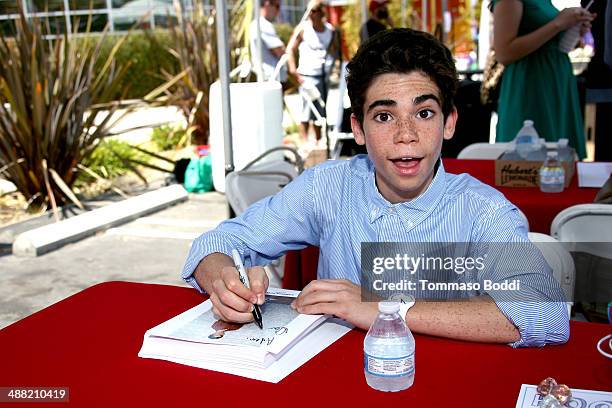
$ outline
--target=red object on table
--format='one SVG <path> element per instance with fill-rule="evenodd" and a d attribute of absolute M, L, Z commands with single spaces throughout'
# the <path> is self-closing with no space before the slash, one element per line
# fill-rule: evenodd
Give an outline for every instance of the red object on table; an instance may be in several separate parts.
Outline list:
<path fill-rule="evenodd" d="M 353 407 L 369 406 L 454 407 L 514 407 L 521 383 L 536 384 L 549 375 L 574 388 L 612 391 L 612 363 L 596 351 L 596 341 L 611 331 L 607 325 L 571 322 L 571 338 L 566 345 L 532 349 L 513 349 L 507 346 L 472 343 L 416 335 L 416 374 L 414 387 L 399 393 L 383 393 L 372 390 L 365 383 L 362 364 L 364 331 L 353 330 L 277 384 L 273 384 L 167 362 L 136 357 L 146 330 L 194 306 L 204 299 L 193 289 L 169 286 L 120 282 L 110 282 L 94 286 L 0 330 L 0 386 L 69 386 L 70 403 L 43 404 L 44 406 L 115 407 L 172 407 L 205 406 L 210 407 L 259 405 Z"/>

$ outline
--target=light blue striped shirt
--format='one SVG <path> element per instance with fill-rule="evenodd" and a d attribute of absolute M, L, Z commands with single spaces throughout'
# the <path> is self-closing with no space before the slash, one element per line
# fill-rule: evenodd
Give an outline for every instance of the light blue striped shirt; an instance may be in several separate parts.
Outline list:
<path fill-rule="evenodd" d="M 446 173 L 441 162 L 432 182 L 420 196 L 408 202 L 392 204 L 381 195 L 376 187 L 374 167 L 367 155 L 359 155 L 347 161 L 330 161 L 307 170 L 277 194 L 258 201 L 239 217 L 222 222 L 217 228 L 202 235 L 194 241 L 182 272 L 183 279 L 201 291 L 192 275 L 199 262 L 208 255 L 217 251 L 231 256 L 231 249 L 239 250 L 247 266 L 264 265 L 290 251 L 312 245 L 320 247 L 317 278 L 332 279 L 347 279 L 357 284 L 361 283 L 361 242 L 528 242 L 526 226 L 517 209 L 498 191 L 466 174 L 456 175 Z M 511 346 L 533 346 L 566 342 L 569 336 L 569 322 L 565 303 L 550 300 L 557 299 L 562 290 L 552 275 L 546 262 L 540 257 L 541 262 L 520 274 L 522 291 L 529 293 L 530 302 L 508 302 L 491 294 L 501 311 L 520 331 L 521 338 Z M 511 279 L 512 275 L 495 276 L 495 280 Z"/>

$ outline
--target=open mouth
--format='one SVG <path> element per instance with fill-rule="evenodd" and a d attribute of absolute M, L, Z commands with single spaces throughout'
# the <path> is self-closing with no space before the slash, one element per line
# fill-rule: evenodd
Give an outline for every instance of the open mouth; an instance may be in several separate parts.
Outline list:
<path fill-rule="evenodd" d="M 418 173 L 419 166 L 424 157 L 408 156 L 404 156 L 396 158 L 390 160 L 393 164 L 394 168 L 402 175 L 412 175 Z"/>

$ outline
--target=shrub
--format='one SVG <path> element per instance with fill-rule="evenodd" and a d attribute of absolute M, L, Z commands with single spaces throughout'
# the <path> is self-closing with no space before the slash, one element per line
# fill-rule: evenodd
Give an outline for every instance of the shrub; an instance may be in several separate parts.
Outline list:
<path fill-rule="evenodd" d="M 290 38 L 293 32 L 294 28 L 291 24 L 287 23 L 276 23 L 278 24 L 274 24 L 277 34 L 284 44 L 288 44 Z"/>
<path fill-rule="evenodd" d="M 113 59 L 116 51 L 123 45 L 121 40 L 115 44 L 105 59 L 101 58 L 98 46 L 105 36 L 90 37 L 78 47 L 67 33 L 58 38 L 48 39 L 50 26 L 37 18 L 29 20 L 20 11 L 20 17 L 14 21 L 15 38 L 8 40 L 3 37 L 0 43 L 0 163 L 6 164 L 3 175 L 13 182 L 26 199 L 38 206 L 50 204 L 56 210 L 57 205 L 71 201 L 81 205 L 71 188 L 77 177 L 77 165 L 90 156 L 101 138 L 105 136 L 116 118 L 112 118 L 118 104 L 104 104 L 114 95 L 121 92 L 118 85 L 126 72 L 126 67 L 118 65 Z"/>
<path fill-rule="evenodd" d="M 136 161 L 145 163 L 149 161 L 149 156 L 139 152 L 132 147 L 129 143 L 114 139 L 105 139 L 100 142 L 94 151 L 83 163 L 84 166 L 101 176 L 107 179 L 111 179 L 125 174 L 131 171 L 133 167 L 132 163 Z"/>
<path fill-rule="evenodd" d="M 154 31 L 139 31 L 133 32 L 125 39 L 126 34 L 118 34 L 108 35 L 103 41 L 101 52 L 101 59 L 104 60 L 110 53 L 115 44 L 119 41 L 125 41 L 115 55 L 114 59 L 115 63 L 121 66 L 129 66 L 125 76 L 120 83 L 119 91 L 112 95 L 112 100 L 118 100 L 122 98 L 121 92 L 125 91 L 125 99 L 140 99 L 165 82 L 164 72 L 178 72 L 178 65 L 175 58 L 168 51 L 171 39 L 168 30 L 159 29 Z M 85 44 L 89 39 L 85 37 L 81 37 L 77 40 L 79 45 Z M 96 70 L 102 67 L 97 65 Z"/>
<path fill-rule="evenodd" d="M 180 126 L 173 126 L 166 125 L 153 129 L 151 139 L 155 146 L 161 151 L 171 150 L 181 145 L 189 143 L 186 130 Z"/>
<path fill-rule="evenodd" d="M 218 69 L 215 14 L 207 15 L 199 2 L 191 11 L 185 12 L 179 2 L 176 2 L 178 21 L 170 27 L 171 44 L 168 50 L 175 58 L 180 67 L 180 72 L 166 75 L 167 82 L 163 87 L 168 93 L 168 102 L 180 107 L 188 121 L 188 130 L 197 144 L 206 144 L 208 140 L 209 124 L 209 87 L 219 76 Z M 239 0 L 234 2 L 229 12 L 228 30 L 231 67 L 239 65 L 246 54 L 246 35 L 250 21 L 250 16 L 246 11 L 250 2 L 246 0 Z"/>

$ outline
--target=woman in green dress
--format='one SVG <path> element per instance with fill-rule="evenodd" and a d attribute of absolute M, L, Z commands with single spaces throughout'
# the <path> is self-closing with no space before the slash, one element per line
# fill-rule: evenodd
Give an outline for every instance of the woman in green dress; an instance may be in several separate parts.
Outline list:
<path fill-rule="evenodd" d="M 571 146 L 575 148 L 581 160 L 586 156 L 586 152 L 583 121 L 579 101 L 576 80 L 567 54 L 559 50 L 559 40 L 564 31 L 580 23 L 583 33 L 590 28 L 590 23 L 595 15 L 579 7 L 567 8 L 560 12 L 552 5 L 551 0 L 493 0 L 494 10 L 494 48 L 498 61 L 506 66 L 502 79 L 498 108 L 497 142 L 513 140 L 526 119 L 532 119 L 539 135 L 549 141 L 555 141 L 561 138 L 568 138 Z"/>

